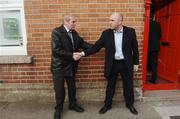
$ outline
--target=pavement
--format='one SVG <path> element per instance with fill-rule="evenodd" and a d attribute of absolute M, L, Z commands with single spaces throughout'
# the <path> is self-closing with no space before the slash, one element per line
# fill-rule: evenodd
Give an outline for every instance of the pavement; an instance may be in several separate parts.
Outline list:
<path fill-rule="evenodd" d="M 124 102 L 122 101 L 120 102 L 114 102 L 112 106 L 112 109 L 107 112 L 104 114 L 100 114 L 98 113 L 99 109 L 103 106 L 103 102 L 79 102 L 79 103 L 85 110 L 85 112 L 81 113 L 73 112 L 75 111 L 70 111 L 68 108 L 68 103 L 65 103 L 63 113 L 63 119 L 180 119 L 180 101 L 150 101 L 144 102 L 140 101 L 136 101 L 134 105 L 138 111 L 139 113 L 138 115 L 134 115 L 130 113 L 130 112 L 125 106 Z M 35 102 L 0 102 L 0 119 L 53 119 L 54 107 L 54 102 L 37 102 L 33 101 Z"/>

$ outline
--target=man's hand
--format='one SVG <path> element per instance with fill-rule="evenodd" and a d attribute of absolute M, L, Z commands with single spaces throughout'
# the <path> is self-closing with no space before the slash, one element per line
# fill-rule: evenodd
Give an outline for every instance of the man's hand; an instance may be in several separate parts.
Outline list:
<path fill-rule="evenodd" d="M 81 53 L 77 52 L 74 52 L 73 55 L 73 59 L 76 61 L 80 59 L 81 57 Z"/>
<path fill-rule="evenodd" d="M 139 65 L 134 65 L 134 71 L 138 71 Z"/>

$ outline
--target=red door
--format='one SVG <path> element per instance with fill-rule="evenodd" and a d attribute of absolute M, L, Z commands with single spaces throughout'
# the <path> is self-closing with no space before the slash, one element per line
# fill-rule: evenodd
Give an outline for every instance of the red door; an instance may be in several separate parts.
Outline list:
<path fill-rule="evenodd" d="M 175 0 L 175 1 L 164 7 L 157 12 L 156 16 L 161 25 L 162 29 L 162 35 L 160 51 L 158 61 L 158 76 L 163 79 L 167 80 L 173 83 L 177 83 L 179 78 L 178 79 L 179 75 L 178 73 L 180 69 L 180 0 Z"/>

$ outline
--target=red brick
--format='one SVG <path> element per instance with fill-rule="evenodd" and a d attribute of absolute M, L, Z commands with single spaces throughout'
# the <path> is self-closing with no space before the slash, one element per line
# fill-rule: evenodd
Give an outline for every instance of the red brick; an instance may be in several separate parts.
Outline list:
<path fill-rule="evenodd" d="M 140 57 L 142 57 L 143 40 L 144 20 L 144 1 L 142 0 L 87 0 L 75 0 L 70 2 L 65 0 L 25 0 L 25 9 L 26 23 L 28 43 L 28 55 L 34 56 L 34 60 L 33 64 L 25 64 L 1 65 L 0 70 L 0 77 L 7 81 L 9 83 L 52 83 L 52 76 L 50 71 L 51 53 L 51 33 L 52 29 L 61 25 L 62 17 L 67 13 L 71 13 L 77 16 L 77 30 L 81 36 L 85 38 L 85 41 L 93 43 L 98 40 L 101 34 L 104 29 L 109 28 L 109 17 L 112 12 L 119 12 L 123 13 L 124 17 L 124 25 L 130 26 L 135 28 L 136 30 L 138 41 L 139 43 Z M 85 82 L 87 83 L 93 81 L 104 81 L 103 70 L 104 72 L 104 48 L 100 52 L 93 55 L 89 57 L 84 58 L 80 61 L 78 71 L 76 77 L 79 82 Z M 140 68 L 139 72 L 134 75 L 136 79 L 141 79 L 142 74 L 142 70 Z"/>

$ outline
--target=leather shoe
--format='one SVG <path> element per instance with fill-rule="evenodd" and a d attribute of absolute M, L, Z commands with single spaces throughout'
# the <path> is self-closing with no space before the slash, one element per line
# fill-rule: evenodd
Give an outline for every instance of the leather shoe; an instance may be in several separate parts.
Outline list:
<path fill-rule="evenodd" d="M 81 112 L 79 113 L 84 112 L 84 109 L 78 105 L 76 103 L 74 106 L 70 106 L 69 109 L 72 110 L 76 111 L 77 112 Z"/>
<path fill-rule="evenodd" d="M 104 106 L 99 110 L 99 114 L 103 114 L 107 112 L 107 111 L 111 109 L 111 105 L 110 107 Z"/>
<path fill-rule="evenodd" d="M 149 80 L 150 83 L 155 84 L 156 84 L 156 81 L 154 80 Z"/>
<path fill-rule="evenodd" d="M 138 115 L 138 112 L 133 105 L 129 105 L 125 106 L 130 110 L 130 112 L 134 114 L 134 115 Z"/>
<path fill-rule="evenodd" d="M 54 117 L 54 119 L 61 119 L 61 117 Z"/>
<path fill-rule="evenodd" d="M 54 119 L 61 119 L 61 111 L 57 110 L 55 110 L 54 117 Z"/>

